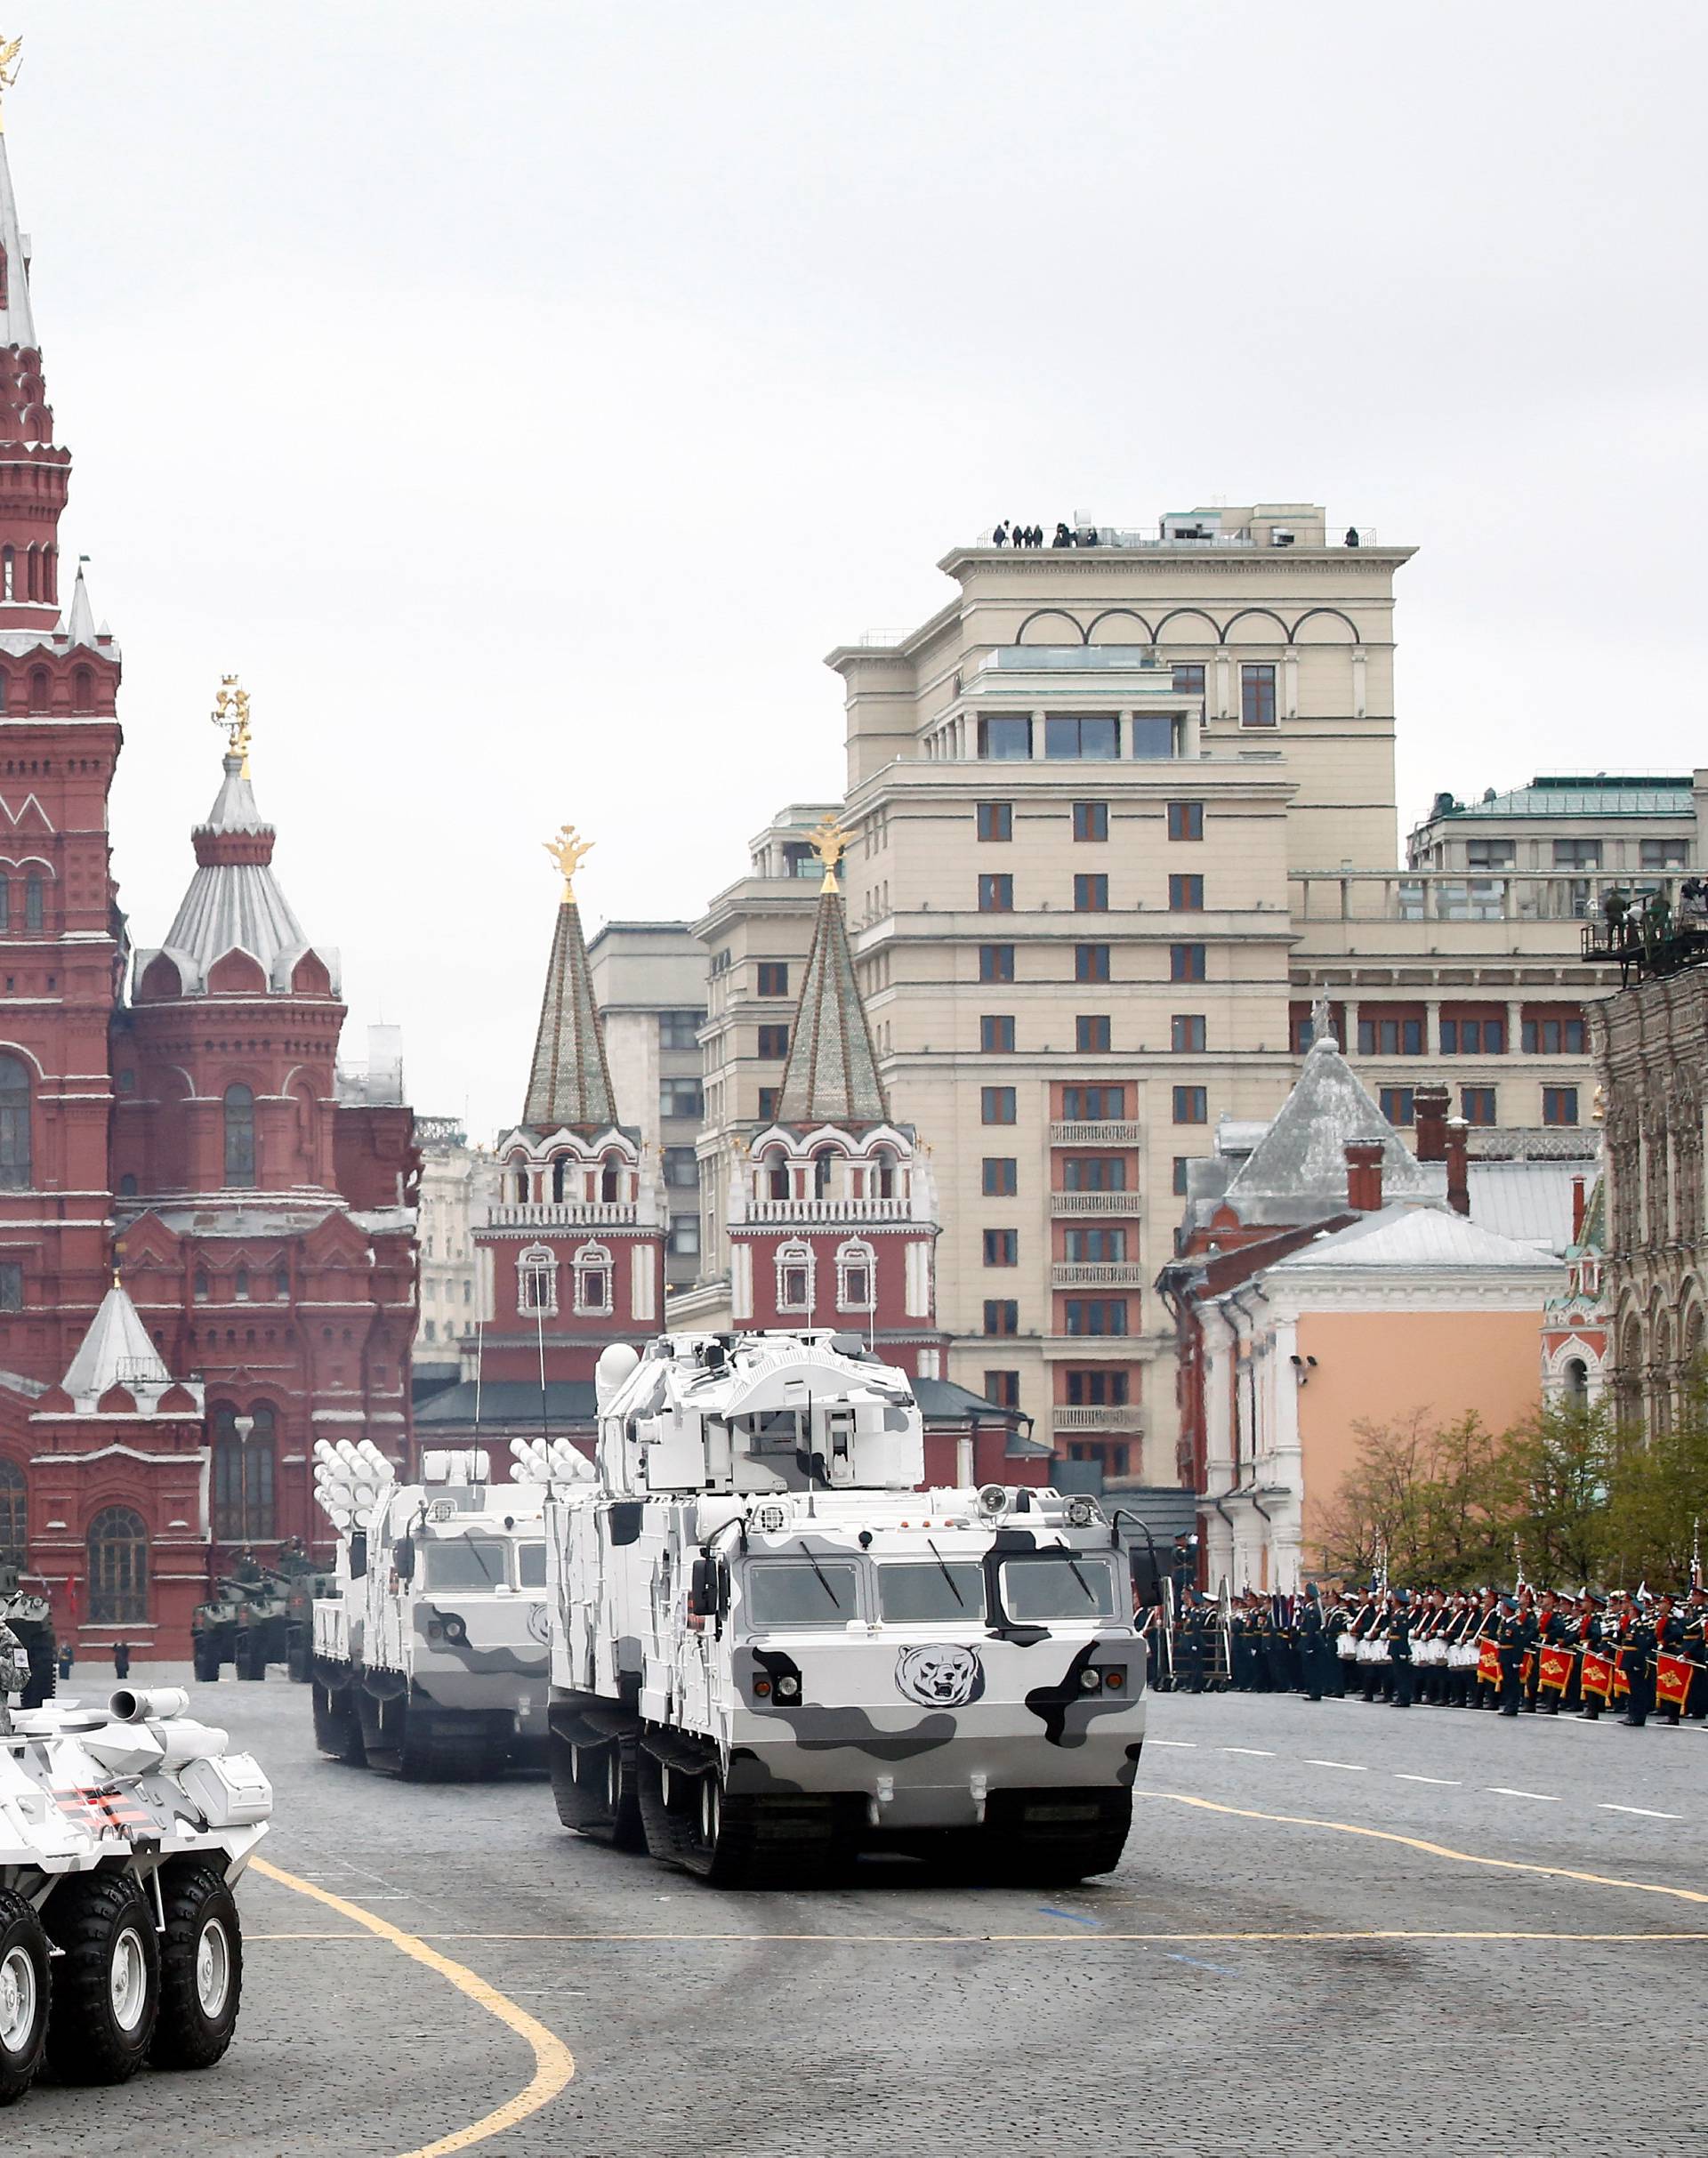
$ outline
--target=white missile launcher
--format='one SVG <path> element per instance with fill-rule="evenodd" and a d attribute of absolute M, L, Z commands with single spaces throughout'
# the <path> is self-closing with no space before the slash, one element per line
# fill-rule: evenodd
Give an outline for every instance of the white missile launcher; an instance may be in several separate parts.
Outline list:
<path fill-rule="evenodd" d="M 148 2064 L 171 2069 L 211 2067 L 230 2047 L 239 2009 L 243 1962 L 242 1929 L 232 1891 L 273 1810 L 270 1784 L 252 1756 L 230 1751 L 226 1733 L 191 1719 L 183 1690 L 117 1691 L 104 1709 L 64 1698 L 28 1711 L 10 1708 L 28 1673 L 0 1625 L 0 2106 L 21 2098 L 44 2066 L 60 2083 L 117 2083 Z"/>
<path fill-rule="evenodd" d="M 923 1428 L 909 1381 L 850 1336 L 814 1333 L 663 1336 L 644 1355 L 614 1346 L 600 1358 L 597 1484 L 549 1484 L 545 1510 L 551 1613 L 550 1763 L 558 1812 L 567 1826 L 726 1885 L 808 1884 L 862 1848 L 888 1846 L 988 1872 L 1064 1880 L 1112 1869 L 1124 1843 L 1144 1726 L 1144 1643 L 1133 1623 L 1133 1574 L 1125 1526 L 1091 1499 L 1018 1487 L 922 1491 Z"/>
<path fill-rule="evenodd" d="M 331 1758 L 415 1777 L 471 1777 L 544 1764 L 547 1651 L 543 1504 L 546 1481 L 591 1477 L 590 1466 L 565 1441 L 515 1443 L 515 1482 L 494 1484 L 484 1448 L 427 1453 L 421 1484 L 399 1484 L 391 1463 L 371 1441 L 316 1445 L 315 1495 L 340 1534 L 333 1593 L 315 1603 L 312 1673 L 316 1743 Z"/>

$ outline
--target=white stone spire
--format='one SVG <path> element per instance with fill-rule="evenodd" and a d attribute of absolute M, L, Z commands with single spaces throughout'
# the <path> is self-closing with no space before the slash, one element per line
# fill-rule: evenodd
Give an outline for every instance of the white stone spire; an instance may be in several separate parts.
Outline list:
<path fill-rule="evenodd" d="M 4 305 L 0 305 L 0 346 L 37 350 L 28 279 L 28 240 L 20 230 L 4 135 L 0 133 L 0 246 L 4 256 Z"/>

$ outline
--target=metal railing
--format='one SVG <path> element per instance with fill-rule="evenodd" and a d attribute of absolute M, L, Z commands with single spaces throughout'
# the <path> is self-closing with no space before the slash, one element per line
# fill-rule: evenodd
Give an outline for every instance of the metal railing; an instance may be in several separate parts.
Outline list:
<path fill-rule="evenodd" d="M 1614 892 L 1640 903 L 1658 892 L 1676 913 L 1683 875 L 1647 874 L 1623 877 L 1600 871 L 1474 874 L 1453 872 L 1305 871 L 1289 875 L 1290 906 L 1294 923 L 1326 922 L 1604 922 L 1607 898 Z"/>
<path fill-rule="evenodd" d="M 1144 1201 L 1138 1191 L 1092 1192 L 1056 1191 L 1050 1193 L 1051 1218 L 1092 1215 L 1138 1216 L 1144 1212 Z"/>
<path fill-rule="evenodd" d="M 748 1221 L 783 1224 L 903 1221 L 912 1218 L 912 1201 L 906 1197 L 847 1197 L 827 1196 L 822 1198 L 747 1199 L 745 1217 Z"/>
<path fill-rule="evenodd" d="M 1084 1287 L 1124 1287 L 1141 1288 L 1146 1286 L 1146 1269 L 1142 1265 L 1129 1261 L 1085 1262 L 1054 1261 L 1051 1268 L 1051 1286 L 1057 1289 Z"/>
<path fill-rule="evenodd" d="M 1146 1427 L 1145 1412 L 1140 1404 L 1111 1405 L 1053 1405 L 1051 1413 L 1051 1427 L 1059 1432 L 1093 1431 L 1142 1435 Z"/>
<path fill-rule="evenodd" d="M 1143 1125 L 1136 1120 L 1058 1120 L 1051 1122 L 1048 1137 L 1051 1145 L 1136 1146 L 1143 1143 Z"/>

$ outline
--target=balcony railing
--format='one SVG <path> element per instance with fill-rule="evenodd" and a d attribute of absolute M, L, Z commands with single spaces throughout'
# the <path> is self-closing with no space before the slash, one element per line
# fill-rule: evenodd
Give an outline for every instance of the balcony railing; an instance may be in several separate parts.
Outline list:
<path fill-rule="evenodd" d="M 912 1201 L 906 1196 L 877 1197 L 847 1197 L 827 1196 L 821 1198 L 748 1199 L 744 1218 L 749 1222 L 781 1224 L 831 1224 L 849 1222 L 904 1221 L 912 1218 Z"/>
<path fill-rule="evenodd" d="M 1051 1194 L 1051 1215 L 1055 1218 L 1090 1215 L 1137 1217 L 1144 1212 L 1142 1196 L 1138 1191 L 1092 1192 L 1055 1191 Z"/>
<path fill-rule="evenodd" d="M 638 1224 L 639 1210 L 635 1202 L 566 1202 L 493 1204 L 487 1217 L 490 1227 L 544 1229 L 632 1226 Z"/>
<path fill-rule="evenodd" d="M 1051 1268 L 1051 1286 L 1057 1289 L 1088 1287 L 1126 1287 L 1141 1288 L 1147 1285 L 1145 1267 L 1134 1262 L 1087 1262 L 1055 1261 Z"/>
<path fill-rule="evenodd" d="M 1676 912 L 1685 876 L 1648 873 L 1623 875 L 1586 868 L 1583 872 L 1468 874 L 1457 872 L 1298 872 L 1290 877 L 1290 903 L 1293 922 L 1602 922 L 1607 894 L 1616 892 L 1640 904 L 1650 893 L 1662 892 Z"/>
<path fill-rule="evenodd" d="M 1137 1146 L 1143 1143 L 1143 1125 L 1137 1121 L 1101 1120 L 1059 1120 L 1051 1122 L 1048 1129 L 1051 1146 L 1081 1145 L 1112 1147 Z"/>
<path fill-rule="evenodd" d="M 1116 1432 L 1140 1436 L 1145 1429 L 1145 1413 L 1141 1405 L 1053 1405 L 1051 1413 L 1051 1427 L 1058 1432 Z"/>

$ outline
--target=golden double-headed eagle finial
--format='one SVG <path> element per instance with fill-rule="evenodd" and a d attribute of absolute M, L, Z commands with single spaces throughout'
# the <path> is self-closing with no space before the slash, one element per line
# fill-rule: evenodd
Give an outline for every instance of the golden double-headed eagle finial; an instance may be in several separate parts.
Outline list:
<path fill-rule="evenodd" d="M 563 878 L 563 900 L 573 900 L 573 876 L 596 842 L 578 837 L 574 826 L 565 824 L 554 840 L 544 842 L 545 850 L 559 867 Z"/>
<path fill-rule="evenodd" d="M 6 41 L 0 36 L 0 92 L 8 91 L 15 82 L 20 65 L 21 36 Z M 3 117 L 0 117 L 0 130 L 4 125 Z"/>
<path fill-rule="evenodd" d="M 211 717 L 212 722 L 224 730 L 227 736 L 229 753 L 242 757 L 241 775 L 246 778 L 250 776 L 249 755 L 251 745 L 250 700 L 248 693 L 240 687 L 238 674 L 222 675 L 222 683 Z"/>
<path fill-rule="evenodd" d="M 837 868 L 849 846 L 849 836 L 837 823 L 834 816 L 826 814 L 817 826 L 808 832 L 807 839 L 826 871 L 820 892 L 838 890 Z"/>

